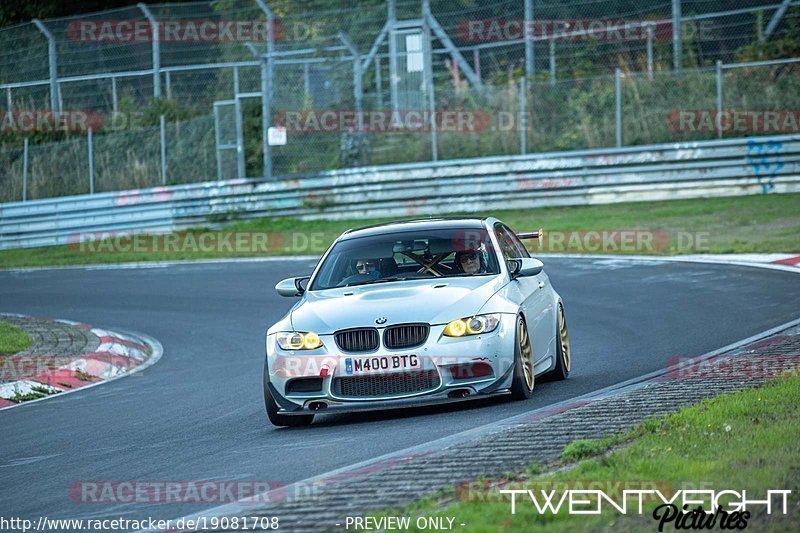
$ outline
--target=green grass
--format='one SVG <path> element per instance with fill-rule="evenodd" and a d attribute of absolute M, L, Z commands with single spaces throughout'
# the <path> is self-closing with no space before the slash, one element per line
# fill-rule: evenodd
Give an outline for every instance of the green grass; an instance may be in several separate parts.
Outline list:
<path fill-rule="evenodd" d="M 18 403 L 39 399 L 48 396 L 52 394 L 57 394 L 59 391 L 52 391 L 46 387 L 40 386 L 33 386 L 29 393 L 22 394 L 18 393 L 8 400 Z"/>
<path fill-rule="evenodd" d="M 764 387 L 716 397 L 663 418 L 651 419 L 620 436 L 598 441 L 576 441 L 566 447 L 561 462 L 551 466 L 552 475 L 539 475 L 540 466 L 521 475 L 525 481 L 513 483 L 515 489 L 556 490 L 558 495 L 566 488 L 594 488 L 612 492 L 613 482 L 624 481 L 630 489 L 660 488 L 667 498 L 679 489 L 747 490 L 749 499 L 765 495 L 768 489 L 791 490 L 788 515 L 775 513 L 768 517 L 761 506 L 751 508 L 750 528 L 759 531 L 797 531 L 800 526 L 797 510 L 797 492 L 800 488 L 800 375 L 778 378 Z M 659 523 L 651 517 L 656 502 L 645 502 L 645 513 L 623 515 L 612 509 L 600 515 L 570 515 L 563 510 L 558 514 L 539 514 L 531 502 L 517 495 L 516 515 L 511 515 L 509 495 L 483 491 L 474 493 L 478 497 L 449 497 L 429 498 L 388 515 L 401 516 L 449 516 L 466 525 L 465 530 L 470 532 L 529 531 L 545 526 L 548 531 L 655 531 Z M 664 529 L 675 530 L 673 522 Z"/>
<path fill-rule="evenodd" d="M 543 228 L 550 239 L 560 231 L 595 231 L 629 229 L 642 230 L 658 230 L 668 239 L 660 246 L 642 252 L 666 255 L 693 253 L 800 252 L 800 194 L 771 194 L 721 198 L 529 209 L 468 213 L 479 216 L 495 215 L 518 231 Z M 131 251 L 122 253 L 96 243 L 81 250 L 79 245 L 8 250 L 0 252 L 0 267 L 43 266 L 235 257 L 252 257 L 262 255 L 319 255 L 345 229 L 398 219 L 392 218 L 326 221 L 305 221 L 288 218 L 261 218 L 230 223 L 224 231 L 267 233 L 266 253 L 243 251 L 197 251 L 190 253 L 175 251 Z M 615 253 L 611 250 L 548 245 L 543 248 L 531 247 L 532 252 Z M 183 232 L 184 238 L 189 233 L 198 238 L 208 230 L 201 229 Z M 572 234 L 565 234 L 566 245 Z"/>
<path fill-rule="evenodd" d="M 25 331 L 4 321 L 0 321 L 0 356 L 14 354 L 24 350 L 29 347 L 32 341 Z"/>

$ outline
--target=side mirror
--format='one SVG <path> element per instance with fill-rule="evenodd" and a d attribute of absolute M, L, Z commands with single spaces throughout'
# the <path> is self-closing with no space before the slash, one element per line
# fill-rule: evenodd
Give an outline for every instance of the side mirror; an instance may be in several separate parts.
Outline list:
<path fill-rule="evenodd" d="M 286 297 L 293 297 L 300 296 L 306 291 L 304 284 L 311 278 L 305 277 L 287 278 L 276 284 L 275 288 L 279 295 Z"/>
<path fill-rule="evenodd" d="M 532 258 L 521 258 L 517 259 L 512 259 L 508 261 L 508 267 L 512 278 L 534 276 L 542 272 L 544 265 L 540 260 Z"/>

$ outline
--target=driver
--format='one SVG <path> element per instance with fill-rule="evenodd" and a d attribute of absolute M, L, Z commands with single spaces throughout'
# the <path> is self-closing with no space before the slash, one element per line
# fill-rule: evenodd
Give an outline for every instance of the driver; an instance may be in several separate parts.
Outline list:
<path fill-rule="evenodd" d="M 378 268 L 378 259 L 372 259 L 366 258 L 364 259 L 358 259 L 356 263 L 356 270 L 358 274 L 367 274 L 372 276 L 376 278 L 380 278 L 380 272 Z"/>
<path fill-rule="evenodd" d="M 479 252 L 474 250 L 458 251 L 455 256 L 455 264 L 461 269 L 464 274 L 471 275 L 484 273 L 485 269 Z"/>

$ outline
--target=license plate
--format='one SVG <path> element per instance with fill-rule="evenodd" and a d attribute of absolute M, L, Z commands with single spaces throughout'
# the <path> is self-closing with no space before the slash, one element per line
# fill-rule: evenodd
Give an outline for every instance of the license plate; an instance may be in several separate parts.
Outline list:
<path fill-rule="evenodd" d="M 380 356 L 349 358 L 345 358 L 345 372 L 347 375 L 370 374 L 420 368 L 421 364 L 418 355 L 395 355 L 391 356 Z"/>

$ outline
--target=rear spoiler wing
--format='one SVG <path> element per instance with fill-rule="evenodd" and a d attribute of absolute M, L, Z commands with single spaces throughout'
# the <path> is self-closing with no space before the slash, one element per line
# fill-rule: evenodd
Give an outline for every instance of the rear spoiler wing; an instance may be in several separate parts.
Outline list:
<path fill-rule="evenodd" d="M 538 231 L 528 232 L 516 233 L 516 236 L 520 239 L 540 239 L 543 235 L 543 229 L 540 228 Z"/>

